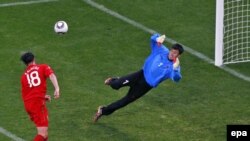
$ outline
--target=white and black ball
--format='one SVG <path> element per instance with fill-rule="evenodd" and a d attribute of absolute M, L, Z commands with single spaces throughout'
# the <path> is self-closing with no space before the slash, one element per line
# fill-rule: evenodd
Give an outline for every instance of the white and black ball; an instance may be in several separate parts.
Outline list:
<path fill-rule="evenodd" d="M 66 22 L 64 21 L 57 21 L 54 26 L 54 31 L 59 34 L 63 34 L 67 33 L 68 29 L 68 26 Z"/>

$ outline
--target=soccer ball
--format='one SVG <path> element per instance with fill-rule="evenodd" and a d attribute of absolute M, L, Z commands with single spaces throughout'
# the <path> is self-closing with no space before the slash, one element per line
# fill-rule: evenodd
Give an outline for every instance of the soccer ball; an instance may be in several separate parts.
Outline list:
<path fill-rule="evenodd" d="M 64 21 L 59 21 L 57 22 L 56 22 L 54 27 L 54 31 L 59 34 L 63 34 L 67 32 L 68 30 L 68 26 L 66 22 Z"/>

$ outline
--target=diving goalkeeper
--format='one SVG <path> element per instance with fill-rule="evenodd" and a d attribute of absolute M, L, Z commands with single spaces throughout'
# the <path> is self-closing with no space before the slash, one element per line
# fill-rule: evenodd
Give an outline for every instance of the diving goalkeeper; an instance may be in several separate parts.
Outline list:
<path fill-rule="evenodd" d="M 130 87 L 128 93 L 122 98 L 106 106 L 99 106 L 95 115 L 93 119 L 95 123 L 104 115 L 110 115 L 115 111 L 125 106 L 141 97 L 147 93 L 151 89 L 156 87 L 163 81 L 169 79 L 173 80 L 175 82 L 179 82 L 182 77 L 180 71 L 179 59 L 178 58 L 184 51 L 183 47 L 179 44 L 174 44 L 170 50 L 162 44 L 165 39 L 165 35 L 155 34 L 151 36 L 151 53 L 145 61 L 144 65 L 142 69 L 136 72 L 119 78 L 115 77 L 107 78 L 104 83 L 109 86 L 116 90 L 120 89 L 121 87 L 128 86 Z"/>

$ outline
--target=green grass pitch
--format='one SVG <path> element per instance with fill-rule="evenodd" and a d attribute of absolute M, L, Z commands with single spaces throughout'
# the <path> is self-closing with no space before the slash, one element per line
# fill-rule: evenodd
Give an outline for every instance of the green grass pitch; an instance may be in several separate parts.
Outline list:
<path fill-rule="evenodd" d="M 150 53 L 149 39 L 151 35 L 116 18 L 98 10 L 79 0 L 60 0 L 55 2 L 5 7 L 0 7 L 0 106 L 0 126 L 21 138 L 27 140 L 32 140 L 36 133 L 35 127 L 29 119 L 24 110 L 20 92 L 20 77 L 25 67 L 19 60 L 21 52 L 29 50 L 35 52 L 37 63 L 47 63 L 54 69 L 58 78 L 61 90 L 61 98 L 47 104 L 50 113 L 49 140 L 56 141 L 166 141 L 219 141 L 226 140 L 226 124 L 250 124 L 249 93 L 249 82 L 239 79 L 216 67 L 185 52 L 181 58 L 183 80 L 178 85 L 169 80 L 164 82 L 137 101 L 107 117 L 101 118 L 98 123 L 94 124 L 92 118 L 98 106 L 112 102 L 125 95 L 127 88 L 115 91 L 103 84 L 106 77 L 123 75 L 136 71 L 142 67 L 144 60 Z M 175 40 L 204 54 L 210 58 L 214 58 L 215 16 L 215 0 L 136 0 L 132 1 L 124 0 L 95 0 L 95 1 L 123 15 L 157 31 Z M 59 20 L 65 20 L 69 26 L 69 32 L 62 36 L 55 34 L 53 30 L 54 23 Z M 243 74 L 250 76 L 249 63 L 228 65 Z M 2 134 L 0 134 L 0 141 L 12 140 Z M 52 96 L 53 88 L 48 80 L 48 91 Z M 15 2 L 19 0 L 1 0 L 0 3 Z"/>

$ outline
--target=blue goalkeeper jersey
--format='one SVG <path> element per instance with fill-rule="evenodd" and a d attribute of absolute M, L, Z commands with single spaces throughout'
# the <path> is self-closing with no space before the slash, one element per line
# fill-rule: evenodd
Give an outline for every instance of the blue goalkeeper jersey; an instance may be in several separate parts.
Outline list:
<path fill-rule="evenodd" d="M 167 79 L 170 79 L 174 81 L 174 82 L 178 82 L 182 77 L 180 73 L 180 66 L 176 69 L 174 71 L 173 66 L 173 61 L 168 59 L 169 49 L 165 46 L 156 42 L 156 38 L 160 36 L 159 34 L 155 34 L 151 36 L 151 53 L 145 61 L 143 68 L 144 76 L 148 84 L 153 87 L 157 87 L 159 85 L 158 84 Z"/>

